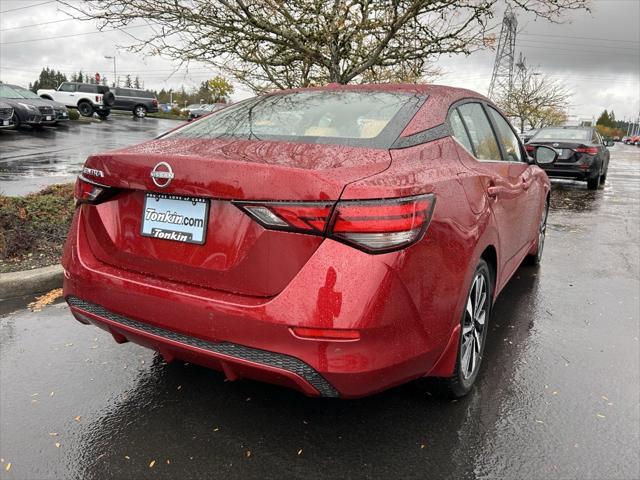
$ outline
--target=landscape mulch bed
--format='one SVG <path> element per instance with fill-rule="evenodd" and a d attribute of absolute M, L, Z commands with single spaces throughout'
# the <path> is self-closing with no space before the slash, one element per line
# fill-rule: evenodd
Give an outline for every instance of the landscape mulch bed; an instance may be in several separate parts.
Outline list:
<path fill-rule="evenodd" d="M 0 194 L 0 273 L 27 270 L 59 263 L 63 247 L 74 212 L 73 184 L 61 184 L 47 187 L 39 192 L 22 197 L 11 197 Z"/>

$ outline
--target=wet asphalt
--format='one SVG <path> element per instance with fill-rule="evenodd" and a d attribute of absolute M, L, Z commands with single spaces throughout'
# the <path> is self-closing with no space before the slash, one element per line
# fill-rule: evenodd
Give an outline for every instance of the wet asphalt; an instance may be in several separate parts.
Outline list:
<path fill-rule="evenodd" d="M 584 183 L 554 180 L 548 235 L 541 268 L 522 267 L 496 302 L 483 365 L 475 390 L 466 398 L 453 402 L 442 399 L 431 382 L 415 382 L 366 399 L 351 401 L 307 398 L 296 392 L 251 381 L 226 382 L 222 374 L 184 363 L 166 364 L 154 353 L 132 344 L 117 345 L 105 331 L 77 323 L 63 304 L 52 305 L 37 313 L 22 309 L 0 317 L 0 479 L 275 478 L 417 478 L 636 479 L 640 477 L 640 148 L 618 145 L 612 148 L 608 183 L 603 190 L 589 192 Z M 6 304 L 5 312 L 19 307 Z"/>
<path fill-rule="evenodd" d="M 118 148 L 146 141 L 180 125 L 182 121 L 150 118 L 139 119 L 127 114 L 118 114 L 114 113 L 105 122 L 96 119 L 92 122 L 84 121 L 79 122 L 69 121 L 59 126 L 45 127 L 39 130 L 24 128 L 18 130 L 0 129 L 0 193 L 6 195 L 23 195 L 37 191 L 50 184 L 72 182 L 80 171 L 85 160 L 92 153 Z"/>

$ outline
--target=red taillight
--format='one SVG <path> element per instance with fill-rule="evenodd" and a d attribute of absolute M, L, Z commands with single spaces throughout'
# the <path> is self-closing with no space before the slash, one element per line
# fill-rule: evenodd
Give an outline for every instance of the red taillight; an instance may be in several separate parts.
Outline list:
<path fill-rule="evenodd" d="M 76 200 L 76 205 L 83 203 L 96 204 L 103 200 L 107 194 L 109 187 L 95 183 L 86 179 L 83 175 L 79 175 L 76 181 L 74 189 L 74 196 Z"/>
<path fill-rule="evenodd" d="M 355 247 L 369 253 L 385 253 L 409 246 L 422 238 L 430 222 L 435 200 L 434 195 L 421 195 L 413 197 L 377 200 L 326 202 L 240 202 L 235 204 L 247 213 L 265 228 L 326 236 Z"/>
<path fill-rule="evenodd" d="M 100 95 L 96 95 L 95 98 L 96 103 L 100 103 L 102 101 L 102 97 Z"/>
<path fill-rule="evenodd" d="M 574 151 L 578 153 L 585 153 L 591 155 L 597 155 L 598 153 L 598 148 L 596 147 L 589 147 L 583 146 L 581 147 L 575 148 Z"/>
<path fill-rule="evenodd" d="M 535 147 L 531 145 L 525 145 L 525 148 L 528 153 L 533 153 L 535 151 Z"/>
<path fill-rule="evenodd" d="M 360 340 L 360 333 L 358 330 L 346 329 L 329 329 L 317 328 L 295 327 L 291 327 L 290 330 L 294 336 L 304 339 L 317 340 L 348 341 Z"/>
<path fill-rule="evenodd" d="M 157 99 L 152 99 L 152 104 L 157 107 L 158 106 L 158 102 Z"/>

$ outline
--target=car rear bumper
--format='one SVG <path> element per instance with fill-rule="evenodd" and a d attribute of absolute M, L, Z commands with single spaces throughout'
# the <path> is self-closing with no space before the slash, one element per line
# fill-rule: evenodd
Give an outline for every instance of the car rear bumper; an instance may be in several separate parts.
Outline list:
<path fill-rule="evenodd" d="M 588 168 L 580 168 L 579 164 L 573 165 L 568 165 L 564 165 L 544 166 L 542 167 L 549 177 L 556 178 L 571 178 L 581 180 L 587 180 L 597 174 L 597 169 L 595 165 L 589 165 Z"/>
<path fill-rule="evenodd" d="M 425 375 L 435 366 L 451 336 L 425 333 L 438 330 L 423 324 L 410 296 L 398 277 L 380 257 L 368 255 L 336 242 L 325 241 L 293 281 L 278 296 L 267 298 L 242 296 L 159 279 L 104 264 L 93 256 L 76 215 L 63 258 L 65 272 L 64 295 L 77 319 L 84 323 L 92 323 L 108 331 L 120 342 L 128 340 L 158 351 L 169 360 L 176 358 L 222 371 L 232 380 L 244 377 L 297 389 L 307 395 L 350 398 L 365 396 Z M 361 339 L 353 341 L 323 341 L 300 338 L 292 334 L 291 327 L 358 329 Z M 331 268 L 336 277 L 351 279 L 349 288 L 340 289 L 327 284 Z"/>

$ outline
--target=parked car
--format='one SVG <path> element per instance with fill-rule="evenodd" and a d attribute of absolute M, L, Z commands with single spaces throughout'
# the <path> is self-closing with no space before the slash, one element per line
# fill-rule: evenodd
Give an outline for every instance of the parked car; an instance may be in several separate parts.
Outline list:
<path fill-rule="evenodd" d="M 63 82 L 56 90 L 50 89 L 39 89 L 37 93 L 39 97 L 59 102 L 68 107 L 77 108 L 80 114 L 84 116 L 92 116 L 95 112 L 103 119 L 109 115 L 111 107 L 116 99 L 107 86 L 86 83 L 72 82 Z"/>
<path fill-rule="evenodd" d="M 10 106 L 13 110 L 13 124 L 15 128 L 25 125 L 35 128 L 39 128 L 42 124 L 42 116 L 38 106 L 32 104 L 30 100 L 24 98 L 17 92 L 4 84 L 0 84 L 0 101 Z"/>
<path fill-rule="evenodd" d="M 629 138 L 628 144 L 638 146 L 640 145 L 640 136 L 636 135 Z"/>
<path fill-rule="evenodd" d="M 0 102 L 0 129 L 14 128 L 14 119 L 13 121 L 14 110 L 11 105 L 4 102 Z"/>
<path fill-rule="evenodd" d="M 158 102 L 153 92 L 139 89 L 117 87 L 114 89 L 115 101 L 111 108 L 114 110 L 122 110 L 131 111 L 133 115 L 139 118 L 145 117 L 147 113 L 155 113 L 159 111 L 158 106 Z"/>
<path fill-rule="evenodd" d="M 533 129 L 519 135 L 523 143 L 527 143 L 538 131 L 538 129 Z"/>
<path fill-rule="evenodd" d="M 88 157 L 76 186 L 77 208 L 62 260 L 65 271 L 64 296 L 77 320 L 106 329 L 119 343 L 130 341 L 158 350 L 168 362 L 177 358 L 224 371 L 230 380 L 247 377 L 296 388 L 308 395 L 350 398 L 368 395 L 423 376 L 441 377 L 453 397 L 469 393 L 479 373 L 494 301 L 523 260 L 537 265 L 543 254 L 550 187 L 547 175 L 534 162 L 553 163 L 557 155 L 551 147 L 537 147 L 536 160 L 529 160 L 514 130 L 496 106 L 479 94 L 451 87 L 408 85 L 331 85 L 326 87 L 274 92 L 230 106 L 140 145 Z"/>
<path fill-rule="evenodd" d="M 224 103 L 216 103 L 214 104 L 206 104 L 202 105 L 198 108 L 189 111 L 189 121 L 211 113 L 224 107 L 228 105 Z"/>
<path fill-rule="evenodd" d="M 206 104 L 191 104 L 181 109 L 180 110 L 181 113 L 189 115 L 188 114 L 193 110 L 197 110 L 201 108 L 201 107 Z"/>
<path fill-rule="evenodd" d="M 30 90 L 17 85 L 7 84 L 5 84 L 23 97 L 21 98 L 29 99 L 30 103 L 38 107 L 42 115 L 43 115 L 42 124 L 54 124 L 60 122 L 65 122 L 69 120 L 69 116 L 68 111 L 65 105 L 59 102 L 42 98 Z"/>
<path fill-rule="evenodd" d="M 552 147 L 558 151 L 558 159 L 554 164 L 542 166 L 550 177 L 571 178 L 587 182 L 588 189 L 594 190 L 604 185 L 606 181 L 610 156 L 607 146 L 613 146 L 613 141 L 604 141 L 595 128 L 590 127 L 548 127 L 540 130 L 529 142 L 525 147 L 530 154 L 535 154 L 536 149 L 540 146 Z"/>

